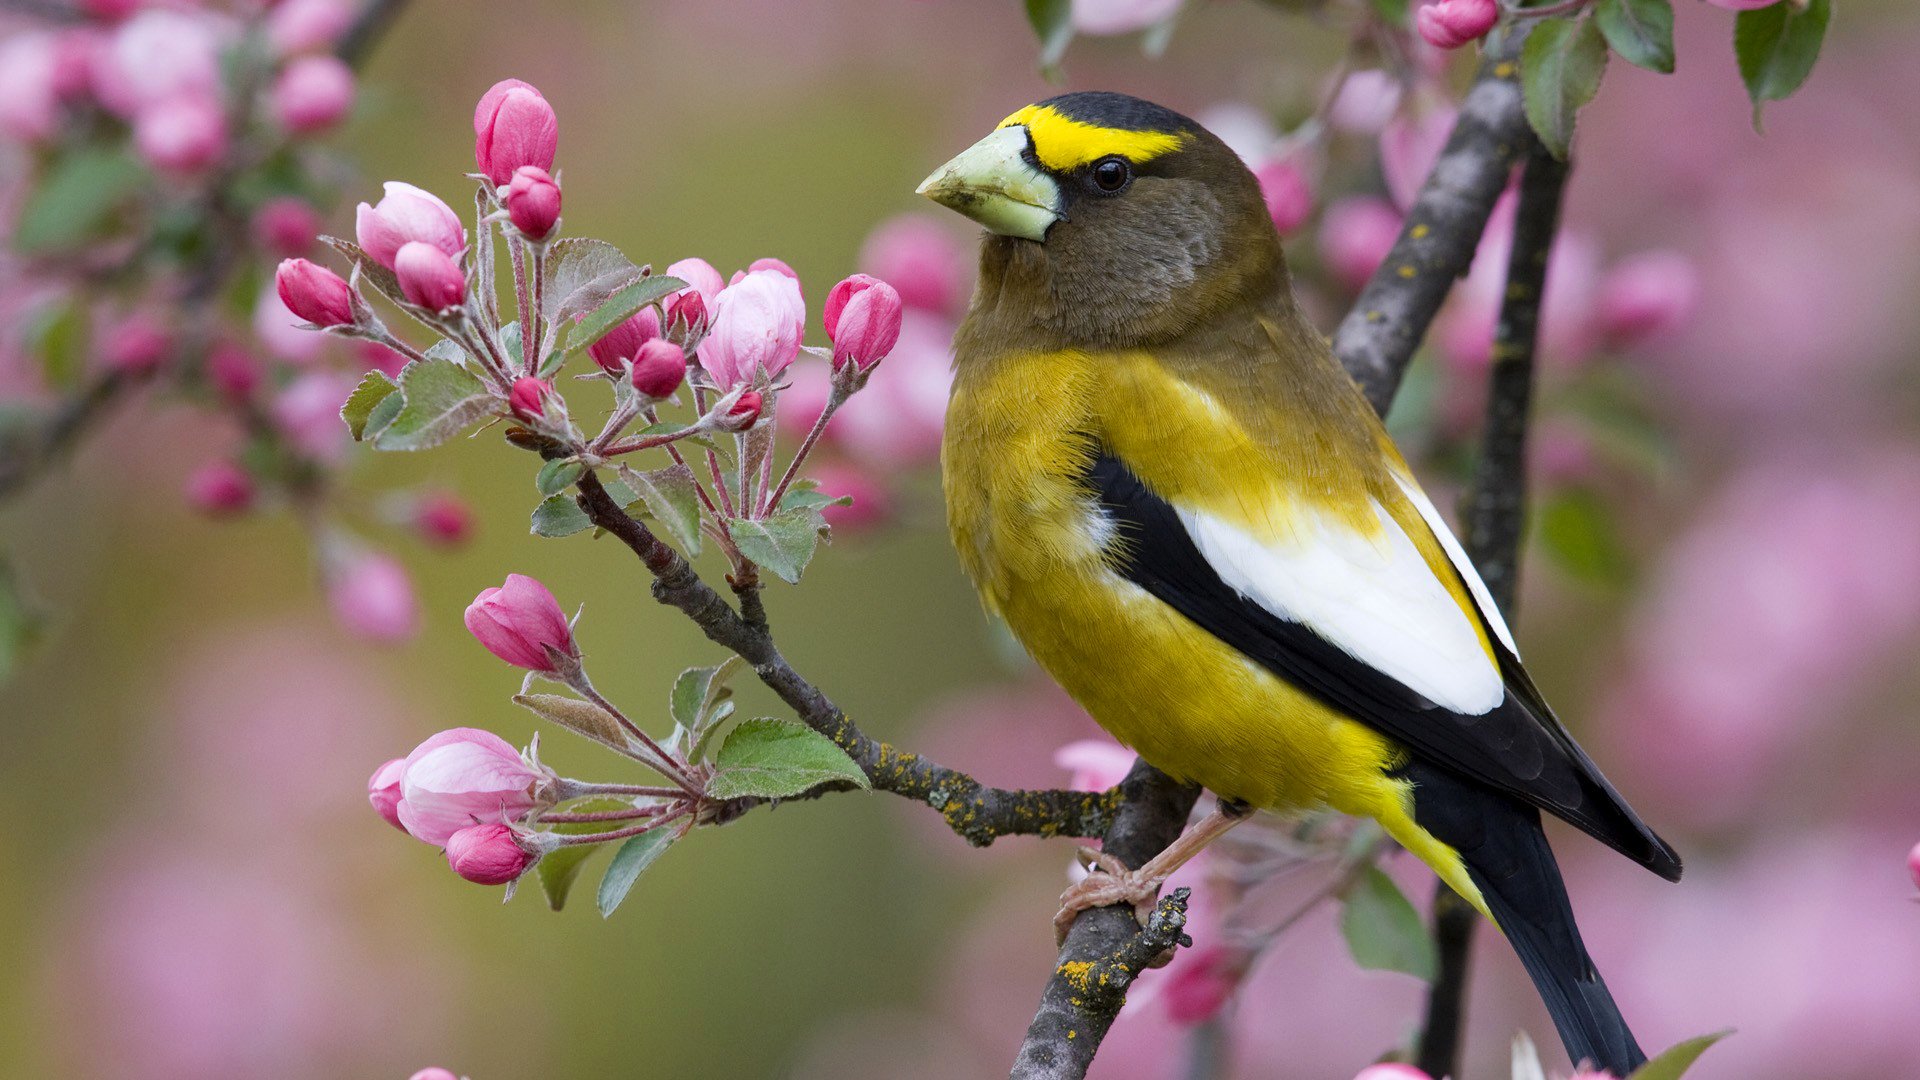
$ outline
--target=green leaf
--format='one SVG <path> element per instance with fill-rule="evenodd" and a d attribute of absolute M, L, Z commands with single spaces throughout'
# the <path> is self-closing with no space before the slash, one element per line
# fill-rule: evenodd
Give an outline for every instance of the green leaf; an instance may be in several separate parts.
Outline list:
<path fill-rule="evenodd" d="M 641 277 L 644 271 L 612 244 L 599 240 L 580 238 L 566 238 L 553 243 L 548 256 L 550 269 L 546 294 L 554 299 L 554 324 L 563 326 L 571 323 L 574 318 L 601 306 L 616 292 Z"/>
<path fill-rule="evenodd" d="M 1553 18 L 1541 21 L 1529 35 L 1521 51 L 1523 102 L 1528 120 L 1546 148 L 1561 160 L 1568 156 L 1577 111 L 1596 94 L 1607 63 L 1607 41 L 1592 20 Z"/>
<path fill-rule="evenodd" d="M 532 515 L 531 530 L 535 535 L 550 538 L 566 537 L 593 527 L 591 521 L 572 496 L 567 494 L 556 494 L 539 503 Z M 638 500 L 638 496 L 622 482 L 615 480 L 603 484 L 609 494 L 621 508 L 628 507 Z"/>
<path fill-rule="evenodd" d="M 535 477 L 536 488 L 544 495 L 555 495 L 569 487 L 584 474 L 585 468 L 578 460 L 557 459 L 545 462 Z"/>
<path fill-rule="evenodd" d="M 1831 0 L 1810 0 L 1803 10 L 1790 0 L 1783 0 L 1768 7 L 1740 12 L 1735 23 L 1734 46 L 1741 74 L 1754 106 L 1754 125 L 1759 129 L 1761 108 L 1764 101 L 1785 99 L 1800 88 L 1816 64 L 1831 16 Z"/>
<path fill-rule="evenodd" d="M 1377 867 L 1371 866 L 1346 895 L 1341 920 L 1342 933 L 1355 960 L 1362 968 L 1403 972 L 1428 981 L 1434 977 L 1437 964 L 1435 947 L 1423 920 L 1391 878 Z"/>
<path fill-rule="evenodd" d="M 0 684 L 9 679 L 25 654 L 40 639 L 44 625 L 44 616 L 25 596 L 10 565 L 0 560 Z"/>
<path fill-rule="evenodd" d="M 790 584 L 798 582 L 802 572 L 813 556 L 820 536 L 828 528 L 818 509 L 811 507 L 792 507 L 778 510 L 764 518 L 732 521 L 728 523 L 728 532 L 742 554 Z"/>
<path fill-rule="evenodd" d="M 1610 47 L 1629 62 L 1646 69 L 1662 73 L 1672 73 L 1676 65 L 1673 39 L 1673 12 L 1669 0 L 1600 0 L 1594 10 L 1594 19 Z"/>
<path fill-rule="evenodd" d="M 679 279 L 661 275 L 650 275 L 623 287 L 574 325 L 568 339 L 566 352 L 573 353 L 593 343 L 645 306 L 668 294 L 686 287 L 687 283 Z"/>
<path fill-rule="evenodd" d="M 705 741 L 731 711 L 729 680 L 748 666 L 745 660 L 737 656 L 732 656 L 719 665 L 687 669 L 677 677 L 670 696 L 670 712 L 678 728 L 686 734 L 690 755 L 697 760 L 703 755 Z"/>
<path fill-rule="evenodd" d="M 535 873 L 551 911 L 562 911 L 572 886 L 586 861 L 607 845 L 595 844 L 556 848 L 542 857 L 535 867 Z M 557 823 L 550 827 L 557 833 L 580 835 L 617 827 L 617 823 Z M 568 809 L 574 811 L 600 811 L 630 809 L 631 804 L 612 799 L 592 799 L 573 804 Z"/>
<path fill-rule="evenodd" d="M 1693 1038 L 1679 1043 L 1657 1055 L 1629 1076 L 1629 1080 L 1678 1080 L 1710 1046 L 1732 1034 L 1731 1029 Z"/>
<path fill-rule="evenodd" d="M 669 466 L 645 472 L 636 471 L 623 464 L 618 467 L 617 473 L 626 486 L 637 494 L 651 516 L 681 548 L 687 558 L 697 557 L 701 547 L 699 487 L 691 470 L 686 464 L 676 463 Z"/>
<path fill-rule="evenodd" d="M 1063 56 L 1074 35 L 1071 19 L 1071 0 L 1025 0 L 1025 12 L 1041 46 L 1041 67 L 1047 68 L 1055 67 Z"/>
<path fill-rule="evenodd" d="M 1403 28 L 1409 26 L 1410 0 L 1372 0 L 1372 6 L 1378 19 L 1389 26 Z"/>
<path fill-rule="evenodd" d="M 363 439 L 376 408 L 384 403 L 398 388 L 395 382 L 381 371 L 369 370 L 341 407 L 341 415 L 356 442 Z M 390 411 L 396 415 L 402 400 Z M 376 436 L 382 428 L 376 427 L 372 431 Z"/>
<path fill-rule="evenodd" d="M 1612 513 L 1602 499 L 1593 491 L 1583 488 L 1570 488 L 1553 494 L 1540 508 L 1537 524 L 1540 540 L 1547 552 L 1569 573 L 1593 583 L 1616 587 L 1625 583 L 1631 573 L 1632 561 L 1617 531 Z"/>
<path fill-rule="evenodd" d="M 431 358 L 410 363 L 400 373 L 399 387 L 404 403 L 396 416 L 373 440 L 376 448 L 383 450 L 419 450 L 438 445 L 489 414 L 494 401 L 478 378 L 452 360 Z"/>
<path fill-rule="evenodd" d="M 89 325 L 83 306 L 61 301 L 35 313 L 27 329 L 24 342 L 28 350 L 39 357 L 43 380 L 50 387 L 66 390 L 74 388 L 86 367 Z"/>
<path fill-rule="evenodd" d="M 829 782 L 848 782 L 862 789 L 870 789 L 869 781 L 859 766 L 828 738 L 797 722 L 773 718 L 754 718 L 741 723 L 727 736 L 716 756 L 716 772 L 707 785 L 708 794 L 720 799 L 747 796 L 774 798 L 797 795 Z"/>
<path fill-rule="evenodd" d="M 603 917 L 609 917 L 622 903 L 640 875 L 678 838 L 678 831 L 671 827 L 660 827 L 627 839 L 616 852 L 600 884 L 597 897 L 598 909 Z"/>
<path fill-rule="evenodd" d="M 594 741 L 626 754 L 630 744 L 629 736 L 613 717 L 603 709 L 589 702 L 563 695 L 545 694 L 521 694 L 513 697 L 513 701 L 545 720 Z"/>
<path fill-rule="evenodd" d="M 20 210 L 13 218 L 13 248 L 21 254 L 35 256 L 77 247 L 104 231 L 149 179 L 149 173 L 124 149 L 89 146 L 71 152 L 55 160 L 34 186 Z"/>
<path fill-rule="evenodd" d="M 852 506 L 854 501 L 850 496 L 832 496 L 816 490 L 789 489 L 782 497 L 780 503 L 780 509 L 804 508 L 821 509 L 830 506 Z"/>

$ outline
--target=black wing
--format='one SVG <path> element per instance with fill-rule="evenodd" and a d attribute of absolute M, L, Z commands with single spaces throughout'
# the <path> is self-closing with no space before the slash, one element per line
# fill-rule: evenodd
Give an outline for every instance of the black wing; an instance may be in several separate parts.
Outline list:
<path fill-rule="evenodd" d="M 1566 820 L 1671 881 L 1680 878 L 1680 860 L 1672 848 L 1641 821 L 1547 709 L 1515 656 L 1494 641 L 1508 691 L 1501 705 L 1482 715 L 1461 714 L 1441 707 L 1351 655 L 1302 624 L 1278 617 L 1225 584 L 1197 548 L 1172 507 L 1151 491 L 1119 460 L 1105 453 L 1094 461 L 1086 479 L 1119 529 L 1117 568 L 1126 578 L 1282 678 L 1343 713 L 1402 744 L 1415 757 L 1511 795 Z"/>

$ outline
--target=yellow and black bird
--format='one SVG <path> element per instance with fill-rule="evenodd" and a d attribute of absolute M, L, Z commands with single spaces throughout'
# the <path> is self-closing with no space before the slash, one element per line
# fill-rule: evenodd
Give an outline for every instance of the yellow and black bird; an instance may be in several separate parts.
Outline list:
<path fill-rule="evenodd" d="M 928 179 L 919 191 L 986 227 L 977 291 L 959 333 L 942 463 L 951 532 L 967 573 L 1030 653 L 1111 733 L 1161 770 L 1214 791 L 1222 806 L 1140 871 L 1109 865 L 1063 897 L 1063 920 L 1090 906 L 1150 897 L 1168 873 L 1252 807 L 1284 811 L 1323 806 L 1374 820 L 1505 932 L 1544 998 L 1571 1056 L 1624 1075 L 1645 1059 L 1582 943 L 1539 813 L 1557 815 L 1669 880 L 1681 876 L 1680 857 L 1632 811 L 1542 700 L 1482 582 L 1367 403 L 1295 303 L 1280 242 L 1249 169 L 1216 137 L 1185 116 L 1124 94 L 1071 93 L 1022 108 Z"/>

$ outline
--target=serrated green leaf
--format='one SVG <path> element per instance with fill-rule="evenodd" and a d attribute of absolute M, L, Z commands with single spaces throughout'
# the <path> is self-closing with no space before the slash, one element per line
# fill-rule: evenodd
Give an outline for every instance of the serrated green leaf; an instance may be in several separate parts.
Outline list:
<path fill-rule="evenodd" d="M 1629 62 L 1646 69 L 1662 73 L 1674 72 L 1673 13 L 1669 0 L 1600 0 L 1594 9 L 1594 20 L 1611 48 Z"/>
<path fill-rule="evenodd" d="M 23 255 L 36 256 L 77 247 L 104 231 L 122 209 L 148 181 L 150 174 L 124 149 L 88 145 L 57 158 L 34 185 L 23 206 L 13 217 L 12 248 Z"/>
<path fill-rule="evenodd" d="M 535 535 L 550 538 L 569 536 L 593 527 L 591 521 L 572 496 L 567 494 L 555 494 L 538 505 L 532 515 L 531 530 Z M 630 507 L 639 497 L 623 483 L 617 480 L 603 482 L 607 493 L 622 508 Z"/>
<path fill-rule="evenodd" d="M 1607 63 L 1608 50 L 1605 38 L 1592 20 L 1561 17 L 1542 20 L 1529 35 L 1521 51 L 1523 102 L 1528 121 L 1548 150 L 1558 159 L 1568 157 L 1577 112 L 1596 94 Z"/>
<path fill-rule="evenodd" d="M 1624 584 L 1630 575 L 1632 562 L 1619 535 L 1610 509 L 1595 492 L 1584 488 L 1569 488 L 1552 494 L 1541 506 L 1537 521 L 1538 536 L 1547 553 L 1563 568 L 1577 577 L 1614 588 Z"/>
<path fill-rule="evenodd" d="M 1404 972 L 1424 980 L 1433 979 L 1437 965 L 1435 946 L 1423 920 L 1392 879 L 1377 867 L 1369 866 L 1353 888 L 1345 895 L 1341 919 L 1342 931 L 1354 960 L 1363 968 Z"/>
<path fill-rule="evenodd" d="M 1683 1041 L 1660 1053 L 1630 1075 L 1629 1080 L 1679 1080 L 1707 1049 L 1733 1033 L 1730 1029 Z"/>
<path fill-rule="evenodd" d="M 559 847 L 543 856 L 535 867 L 535 873 L 550 909 L 554 911 L 562 910 L 572 887 L 586 861 L 607 845 L 598 844 Z M 631 804 L 611 799 L 594 799 L 572 804 L 568 810 L 587 812 L 629 809 Z M 608 829 L 609 823 L 558 823 L 550 827 L 557 833 L 580 835 Z"/>
<path fill-rule="evenodd" d="M 1831 0 L 1809 0 L 1804 9 L 1789 0 L 1782 0 L 1767 7 L 1741 11 L 1735 21 L 1734 46 L 1741 74 L 1754 106 L 1754 125 L 1758 130 L 1763 102 L 1787 98 L 1801 87 L 1817 62 L 1831 16 Z"/>
<path fill-rule="evenodd" d="M 404 403 L 391 422 L 372 441 L 380 450 L 419 450 L 438 445 L 489 414 L 494 400 L 478 378 L 451 360 L 430 357 L 426 360 L 409 363 L 401 372 L 398 385 Z"/>
<path fill-rule="evenodd" d="M 362 440 L 375 409 L 397 392 L 398 385 L 380 370 L 369 370 L 342 406 L 340 413 L 355 441 Z M 397 416 L 399 402 L 392 411 Z M 378 434 L 381 428 L 375 427 L 374 434 Z"/>
<path fill-rule="evenodd" d="M 715 757 L 716 772 L 707 785 L 708 794 L 720 799 L 747 796 L 774 798 L 799 795 L 825 783 L 846 782 L 870 790 L 870 783 L 858 765 L 830 740 L 800 723 L 776 718 L 756 718 L 742 722 L 729 733 Z"/>
<path fill-rule="evenodd" d="M 568 338 L 566 353 L 576 352 L 592 344 L 642 308 L 673 292 L 686 287 L 687 283 L 679 279 L 661 275 L 650 275 L 625 286 L 615 292 L 603 303 L 574 324 Z"/>
<path fill-rule="evenodd" d="M 796 583 L 815 552 L 820 535 L 828 527 L 818 508 L 801 506 L 778 510 L 764 518 L 728 522 L 728 532 L 743 555 L 789 583 Z"/>
<path fill-rule="evenodd" d="M 744 659 L 733 655 L 719 665 L 686 669 L 677 677 L 670 696 L 670 712 L 678 728 L 687 735 L 690 756 L 696 761 L 703 756 L 706 741 L 722 720 L 731 713 L 731 703 L 726 700 L 731 696 L 730 680 L 748 666 Z"/>
<path fill-rule="evenodd" d="M 569 487 L 584 474 L 585 468 L 578 460 L 557 459 L 545 462 L 537 474 L 535 479 L 536 487 L 543 495 L 555 495 Z"/>
<path fill-rule="evenodd" d="M 624 900 L 641 874 L 678 838 L 678 831 L 672 827 L 660 827 L 627 839 L 616 852 L 599 886 L 597 904 L 603 918 L 611 916 Z"/>
<path fill-rule="evenodd" d="M 628 488 L 636 493 L 652 517 L 689 558 L 697 557 L 701 548 L 699 487 L 690 468 L 686 464 L 676 463 L 669 466 L 644 472 L 634 470 L 623 464 L 618 467 L 618 475 Z"/>
<path fill-rule="evenodd" d="M 555 242 L 549 250 L 547 295 L 553 298 L 554 324 L 562 326 L 570 324 L 574 318 L 601 306 L 616 292 L 642 276 L 643 270 L 613 245 L 604 241 L 584 238 L 567 238 Z"/>
<path fill-rule="evenodd" d="M 854 501 L 850 496 L 832 496 L 816 490 L 789 489 L 780 500 L 780 509 L 802 508 L 821 509 L 831 506 L 852 506 Z"/>

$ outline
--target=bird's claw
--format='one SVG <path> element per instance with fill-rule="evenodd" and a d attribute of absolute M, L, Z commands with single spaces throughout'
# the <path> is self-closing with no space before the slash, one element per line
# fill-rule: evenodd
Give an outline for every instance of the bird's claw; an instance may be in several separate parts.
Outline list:
<path fill-rule="evenodd" d="M 1084 847 L 1077 852 L 1078 861 L 1088 872 L 1087 876 L 1064 891 L 1060 898 L 1061 907 L 1054 919 L 1056 945 L 1063 944 L 1070 928 L 1080 912 L 1094 908 L 1123 903 L 1130 903 L 1140 924 L 1145 927 L 1164 881 L 1164 877 L 1143 875 L 1107 853 Z"/>

